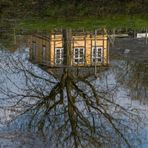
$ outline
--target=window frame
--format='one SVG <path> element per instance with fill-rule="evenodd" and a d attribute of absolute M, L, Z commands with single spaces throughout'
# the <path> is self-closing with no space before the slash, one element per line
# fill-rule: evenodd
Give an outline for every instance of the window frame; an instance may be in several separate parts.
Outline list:
<path fill-rule="evenodd" d="M 84 64 L 85 60 L 84 60 L 85 58 L 85 48 L 83 47 L 75 47 L 74 49 L 73 56 L 73 60 L 75 64 Z M 76 55 L 75 51 L 76 53 L 76 49 L 78 49 L 78 57 L 74 56 Z M 81 55 L 80 50 L 83 49 L 83 56 L 81 58 Z M 80 60 L 82 59 L 83 61 L 81 63 L 79 60 Z M 76 60 L 78 60 L 78 63 L 77 61 L 76 63 L 75 59 Z"/>
<path fill-rule="evenodd" d="M 92 47 L 92 51 L 90 52 L 92 52 L 91 59 L 92 64 L 95 64 L 95 62 L 93 61 L 96 57 L 97 61 L 96 59 L 96 64 L 99 64 L 103 62 L 103 58 L 102 60 L 103 56 L 103 52 L 104 48 L 101 46 L 98 46 L 94 47 Z M 94 56 L 94 49 L 96 48 L 97 50 L 100 49 L 101 49 L 101 52 L 100 56 Z M 96 52 L 99 53 L 99 51 Z M 97 60 L 100 59 L 100 61 Z"/>
<path fill-rule="evenodd" d="M 62 65 L 64 60 L 64 48 L 55 48 L 55 64 L 58 65 Z M 59 53 L 59 57 L 60 63 L 57 62 L 57 50 L 61 51 Z"/>

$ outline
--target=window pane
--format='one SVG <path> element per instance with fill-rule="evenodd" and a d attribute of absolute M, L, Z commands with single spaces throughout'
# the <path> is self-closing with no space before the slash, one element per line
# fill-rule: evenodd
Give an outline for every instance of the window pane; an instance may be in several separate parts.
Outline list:
<path fill-rule="evenodd" d="M 78 53 L 79 50 L 77 49 L 75 49 L 75 53 Z"/>
<path fill-rule="evenodd" d="M 75 59 L 75 62 L 78 63 L 78 59 Z"/>
<path fill-rule="evenodd" d="M 58 50 L 55 52 L 59 54 L 60 52 L 60 50 Z"/>
<path fill-rule="evenodd" d="M 85 55 L 83 54 L 84 53 L 80 54 L 80 58 L 81 58 Z"/>
<path fill-rule="evenodd" d="M 85 61 L 83 59 L 79 59 L 79 62 L 82 63 Z"/>
<path fill-rule="evenodd" d="M 98 48 L 98 57 L 101 57 L 101 48 Z"/>
<path fill-rule="evenodd" d="M 74 52 L 75 58 L 78 58 L 78 49 L 75 49 L 75 54 Z"/>
<path fill-rule="evenodd" d="M 75 58 L 78 58 L 78 54 L 75 54 Z"/>
<path fill-rule="evenodd" d="M 83 53 L 83 49 L 81 47 L 80 52 L 81 53 Z"/>

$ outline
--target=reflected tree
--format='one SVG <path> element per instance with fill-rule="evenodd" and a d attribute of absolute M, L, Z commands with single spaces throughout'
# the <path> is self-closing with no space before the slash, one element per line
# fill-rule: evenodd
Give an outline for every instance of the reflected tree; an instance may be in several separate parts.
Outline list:
<path fill-rule="evenodd" d="M 9 80 L 8 84 L 12 84 L 10 88 L 7 84 L 4 89 L 4 85 L 1 85 L 0 90 L 1 94 L 3 94 L 3 99 L 11 102 L 14 101 L 13 105 L 8 106 L 14 109 L 18 107 L 23 108 L 19 116 L 25 116 L 27 120 L 27 124 L 30 129 L 37 131 L 41 133 L 46 137 L 48 142 L 49 142 L 50 146 L 61 147 L 61 145 L 64 147 L 89 147 L 118 146 L 125 145 L 129 147 L 134 143 L 133 140 L 136 140 L 136 136 L 135 129 L 137 130 L 139 124 L 139 120 L 142 120 L 138 112 L 133 110 L 134 109 L 124 107 L 120 105 L 112 98 L 113 96 L 111 91 L 103 91 L 99 89 L 99 80 L 93 80 L 89 77 L 85 78 L 82 76 L 78 76 L 73 73 L 67 68 L 64 69 L 61 77 L 56 77 L 54 73 L 50 73 L 48 74 L 42 71 L 38 71 L 36 67 L 32 65 L 27 62 L 22 62 L 22 58 L 17 57 L 17 59 L 15 59 L 9 55 L 7 59 L 10 63 L 6 63 L 7 67 L 1 67 L 5 73 L 5 78 Z M 17 84 L 15 80 L 19 81 L 19 77 L 24 80 Z M 17 73 L 16 79 L 12 75 Z M 18 116 L 13 119 L 17 120 Z"/>
<path fill-rule="evenodd" d="M 33 131 L 41 133 L 47 140 L 48 144 L 52 147 L 76 147 L 74 148 L 83 147 L 119 147 L 123 145 L 130 147 L 137 143 L 137 137 L 136 135 L 140 126 L 139 121 L 142 121 L 142 117 L 136 108 L 135 110 L 128 106 L 124 106 L 116 102 L 114 98 L 114 93 L 118 85 L 115 85 L 114 90 L 104 89 L 99 89 L 103 85 L 101 81 L 93 76 L 84 77 L 83 75 L 77 75 L 67 67 L 63 68 L 63 71 L 59 77 L 53 72 L 48 70 L 48 73 L 31 64 L 27 59 L 27 58 L 23 52 L 21 58 L 19 51 L 15 54 L 5 53 L 1 55 L 0 65 L 1 79 L 0 91 L 1 99 L 5 101 L 6 106 L 1 106 L 1 108 L 7 107 L 16 110 L 18 107 L 21 111 L 13 119 L 14 123 L 19 117 L 23 119 L 20 124 L 24 126 L 24 122 Z M 64 41 L 66 42 L 72 31 L 63 30 L 63 38 L 65 35 Z M 70 46 L 68 44 L 64 44 L 64 52 L 67 53 Z M 68 64 L 70 60 L 66 59 L 63 63 Z M 104 81 L 108 81 L 105 78 Z"/>

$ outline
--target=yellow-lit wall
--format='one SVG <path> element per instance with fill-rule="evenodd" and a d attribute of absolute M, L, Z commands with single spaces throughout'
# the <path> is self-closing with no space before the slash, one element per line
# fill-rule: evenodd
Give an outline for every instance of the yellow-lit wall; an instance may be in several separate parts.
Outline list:
<path fill-rule="evenodd" d="M 109 54 L 108 53 L 108 41 L 107 36 L 101 35 L 97 35 L 96 38 L 94 36 L 88 35 L 82 35 L 80 36 L 72 36 L 71 43 L 71 54 L 72 52 L 71 61 L 71 65 L 75 65 L 73 59 L 73 55 L 74 48 L 80 47 L 84 48 L 85 52 L 85 63 L 82 65 L 87 66 L 91 65 L 92 61 L 91 62 L 92 47 L 94 47 L 95 45 L 95 39 L 96 41 L 96 46 L 100 47 L 103 47 L 103 56 L 102 63 L 100 63 L 105 65 L 109 63 L 108 58 Z M 51 63 L 50 64 L 50 66 L 55 66 L 55 48 L 63 48 L 63 40 L 62 35 L 58 35 L 52 34 L 49 40 L 42 38 L 43 37 L 32 36 L 31 41 L 34 42 L 32 41 L 36 42 L 37 48 L 37 53 L 36 62 L 41 63 L 42 63 L 42 46 L 45 45 L 46 45 L 47 50 L 46 56 L 47 64 Z M 31 53 L 30 54 L 31 56 Z"/>

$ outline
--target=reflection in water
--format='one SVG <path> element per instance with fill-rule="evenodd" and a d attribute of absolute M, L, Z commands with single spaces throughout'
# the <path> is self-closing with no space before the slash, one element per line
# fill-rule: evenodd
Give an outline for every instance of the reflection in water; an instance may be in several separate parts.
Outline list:
<path fill-rule="evenodd" d="M 52 67 L 61 67 L 62 65 L 73 66 L 86 66 L 103 65 L 107 65 L 108 63 L 108 54 L 109 56 L 108 49 L 108 44 L 107 35 L 96 32 L 95 33 L 91 32 L 79 32 L 73 31 L 70 29 L 64 29 L 61 31 L 57 31 L 48 33 L 43 35 L 37 34 L 31 36 L 29 42 L 31 48 L 30 53 L 30 57 L 31 61 L 40 64 Z"/>
<path fill-rule="evenodd" d="M 113 100 L 111 98 L 113 93 L 104 90 L 100 91 L 99 86 L 99 81 L 95 81 L 91 79 L 82 76 L 78 76 L 73 73 L 69 71 L 69 69 L 65 68 L 62 74 L 61 79 L 57 78 L 57 82 L 51 89 L 47 88 L 46 93 L 44 89 L 38 89 L 38 95 L 36 88 L 41 86 L 37 85 L 33 86 L 32 87 L 33 94 L 35 93 L 38 100 L 29 107 L 28 114 L 29 112 L 28 124 L 31 129 L 36 130 L 43 134 L 46 137 L 48 137 L 49 143 L 54 147 L 60 147 L 62 144 L 62 147 L 85 147 L 83 146 L 92 147 L 97 147 L 112 144 L 112 146 L 123 144 L 130 146 L 131 135 L 131 133 L 134 137 L 134 131 L 138 126 L 136 122 L 141 118 L 137 113 L 130 110 L 119 105 Z M 36 79 L 36 78 L 42 81 L 48 81 L 52 80 L 45 79 L 36 75 L 30 71 L 26 71 L 31 75 Z M 31 78 L 27 77 L 27 79 L 29 82 Z M 48 86 L 51 82 L 48 82 Z M 44 87 L 43 83 L 41 87 Z M 30 94 L 30 98 L 32 95 Z M 28 117 L 26 114 L 26 118 Z M 24 97 L 24 95 L 21 96 Z"/>
<path fill-rule="evenodd" d="M 123 86 L 128 89 L 130 97 L 134 100 L 138 100 L 144 104 L 147 104 L 148 102 L 148 62 L 146 61 L 139 61 L 141 62 L 135 61 L 129 61 L 127 58 L 127 60 L 121 63 L 120 66 L 120 68 L 118 64 L 117 65 L 116 72 L 116 76 L 119 83 Z M 124 74 L 123 72 L 124 70 Z"/>
<path fill-rule="evenodd" d="M 148 54 L 147 50 L 148 46 L 146 43 L 145 45 L 145 38 L 138 39 L 134 38 L 135 39 L 126 38 L 120 39 L 120 38 L 116 40 L 115 47 L 109 50 L 112 52 L 111 55 L 112 63 L 114 70 L 113 72 L 116 77 L 117 81 L 125 88 L 128 93 L 130 99 L 131 98 L 133 100 L 139 100 L 141 103 L 146 104 L 147 104 L 148 92 L 148 84 L 147 80 L 148 70 L 148 59 L 147 61 Z M 129 51 L 127 54 L 126 51 Z"/>
<path fill-rule="evenodd" d="M 37 135 L 29 133 L 30 132 L 20 132 L 16 131 L 10 132 L 12 131 L 5 132 L 7 131 L 2 131 L 4 132 L 0 132 L 0 146 L 3 148 L 16 148 L 20 147 L 31 148 L 39 148 L 43 147 L 46 148 L 46 144 L 45 144 L 43 139 L 42 137 L 38 135 L 38 138 Z M 36 142 L 35 140 L 36 138 Z"/>
<path fill-rule="evenodd" d="M 38 133 L 45 137 L 46 145 L 48 147 L 118 147 L 124 145 L 128 147 L 138 145 L 138 138 L 135 131 L 138 131 L 143 121 L 141 113 L 137 110 L 130 106 L 125 106 L 117 103 L 119 98 L 115 98 L 123 84 L 127 88 L 132 89 L 137 79 L 137 73 L 134 75 L 137 66 L 128 65 L 127 62 L 121 61 L 117 63 L 111 62 L 112 67 L 108 67 L 108 49 L 104 42 L 107 42 L 106 37 L 102 39 L 103 35 L 83 33 L 78 34 L 68 30 L 62 30 L 63 35 L 59 34 L 59 35 L 52 34 L 47 36 L 34 35 L 29 38 L 29 43 L 32 47 L 29 53 L 32 61 L 40 64 L 41 69 L 37 66 L 30 63 L 21 51 L 17 52 L 14 54 L 5 53 L 0 57 L 1 61 L 0 70 L 2 78 L 0 80 L 1 85 L 0 90 L 1 97 L 6 107 L 13 108 L 20 107 L 22 110 L 18 113 L 19 117 L 12 117 L 13 120 L 7 130 L 16 128 L 24 130 L 28 127 L 33 131 Z M 141 80 L 146 78 L 144 75 L 138 76 L 141 87 L 145 85 Z M 96 79 L 96 74 L 98 75 L 99 79 Z M 125 74 L 122 73 L 124 68 Z M 53 36 L 53 40 L 51 41 L 52 36 Z"/>

